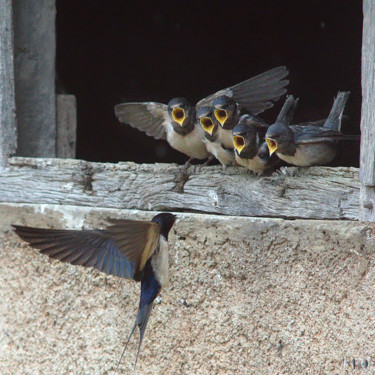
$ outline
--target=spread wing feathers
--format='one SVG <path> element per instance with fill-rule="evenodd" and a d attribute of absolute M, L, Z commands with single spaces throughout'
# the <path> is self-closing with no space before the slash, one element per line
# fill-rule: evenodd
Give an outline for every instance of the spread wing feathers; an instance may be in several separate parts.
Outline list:
<path fill-rule="evenodd" d="M 143 259 L 152 255 L 151 249 L 151 245 L 155 240 L 150 241 L 146 238 L 149 233 L 153 233 L 155 229 L 149 230 L 156 223 L 146 222 L 136 222 L 141 224 L 141 229 L 125 221 L 122 228 L 123 232 L 122 237 L 117 233 L 116 237 L 123 241 L 118 243 L 116 238 L 111 235 L 111 227 L 104 230 L 60 230 L 35 228 L 19 226 L 13 226 L 19 237 L 27 242 L 33 247 L 52 258 L 75 265 L 79 265 L 96 268 L 100 271 L 123 278 L 139 280 L 139 276 L 140 265 L 143 264 Z M 141 238 L 140 233 L 142 232 L 145 238 Z M 123 238 L 128 237 L 126 241 Z"/>
<path fill-rule="evenodd" d="M 273 106 L 273 102 L 276 102 L 286 91 L 285 87 L 288 85 L 289 81 L 284 79 L 289 73 L 285 66 L 281 66 L 265 72 L 233 86 L 219 91 L 203 99 L 197 103 L 197 108 L 204 106 L 211 106 L 214 100 L 218 97 L 224 95 L 229 96 L 252 113 L 256 115 Z"/>
<path fill-rule="evenodd" d="M 168 108 L 165 104 L 153 102 L 145 102 L 141 103 L 126 103 L 115 105 L 115 112 L 116 116 L 121 123 L 126 123 L 135 128 L 157 139 L 166 139 L 166 131 L 169 121 Z"/>
<path fill-rule="evenodd" d="M 337 140 L 354 140 L 359 139 L 359 135 L 345 135 L 337 131 L 332 130 L 315 126 L 295 125 L 291 127 L 295 134 L 295 138 L 296 144 L 301 144 L 323 142 L 329 142 Z"/>
<path fill-rule="evenodd" d="M 339 91 L 336 98 L 335 99 L 329 115 L 324 125 L 324 128 L 339 131 L 341 130 L 341 124 L 343 113 L 347 100 L 349 96 L 350 92 L 345 92 Z"/>
<path fill-rule="evenodd" d="M 276 122 L 280 122 L 284 124 L 290 125 L 293 119 L 295 110 L 298 104 L 299 99 L 298 98 L 294 99 L 293 95 L 288 95 L 282 108 L 276 120 Z"/>
<path fill-rule="evenodd" d="M 106 232 L 110 237 L 114 239 L 120 250 L 129 260 L 135 263 L 135 270 L 142 270 L 146 264 L 147 260 L 151 257 L 154 251 L 159 246 L 160 227 L 156 222 L 152 222 L 131 220 L 119 220 L 113 219 L 109 221 L 112 225 L 107 228 Z"/>

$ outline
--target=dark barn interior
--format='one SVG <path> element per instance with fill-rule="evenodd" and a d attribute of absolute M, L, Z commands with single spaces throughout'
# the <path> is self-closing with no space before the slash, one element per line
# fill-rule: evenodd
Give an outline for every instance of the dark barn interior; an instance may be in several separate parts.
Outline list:
<path fill-rule="evenodd" d="M 345 112 L 350 119 L 342 125 L 345 133 L 359 134 L 361 99 L 360 65 L 361 61 L 362 3 L 356 0 L 307 1 L 303 2 L 271 0 L 240 2 L 215 1 L 195 2 L 163 1 L 158 2 L 138 1 L 95 1 L 58 0 L 57 5 L 57 92 L 73 94 L 77 97 L 78 117 L 77 158 L 93 161 L 177 162 L 182 164 L 188 158 L 173 149 L 164 141 L 157 141 L 128 126 L 117 123 L 113 109 L 115 104 L 126 101 L 155 101 L 166 103 L 174 96 L 183 96 L 193 103 L 212 93 L 279 65 L 286 65 L 290 71 L 288 92 L 300 97 L 300 102 L 295 117 L 296 121 L 320 119 L 327 115 L 338 90 L 350 90 L 351 94 Z M 359 142 L 342 142 L 338 156 L 332 165 L 359 166 Z M 274 110 L 267 111 L 263 117 L 269 121 L 274 120 L 283 100 L 279 100 Z"/>

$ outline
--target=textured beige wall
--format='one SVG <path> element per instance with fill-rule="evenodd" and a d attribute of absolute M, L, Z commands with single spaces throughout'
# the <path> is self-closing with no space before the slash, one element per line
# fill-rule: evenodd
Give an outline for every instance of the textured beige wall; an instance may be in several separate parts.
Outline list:
<path fill-rule="evenodd" d="M 155 306 L 146 334 L 136 373 L 145 374 L 348 374 L 375 372 L 375 351 L 374 347 L 375 327 L 374 299 L 375 295 L 375 226 L 355 222 L 337 221 L 312 221 L 242 218 L 207 215 L 178 214 L 179 218 L 171 237 L 170 262 L 171 286 L 162 293 L 161 302 Z M 76 228 L 98 226 L 108 217 L 150 218 L 153 214 L 133 211 L 99 210 L 74 207 L 18 205 L 0 205 L 0 339 L 0 374 L 113 374 L 124 344 L 134 321 L 138 303 L 139 285 L 94 271 L 53 261 L 22 244 L 9 230 L 9 223 Z M 131 344 L 120 368 L 119 374 L 131 373 L 136 353 L 138 333 Z M 353 370 L 344 360 L 369 360 L 368 370 Z"/>

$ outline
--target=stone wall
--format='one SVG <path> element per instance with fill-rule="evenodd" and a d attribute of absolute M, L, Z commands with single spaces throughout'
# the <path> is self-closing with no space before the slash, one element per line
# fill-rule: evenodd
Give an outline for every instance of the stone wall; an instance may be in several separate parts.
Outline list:
<path fill-rule="evenodd" d="M 145 374 L 346 374 L 375 371 L 374 339 L 375 335 L 374 294 L 375 272 L 374 263 L 375 231 L 374 225 L 348 221 L 295 220 L 267 219 L 178 213 L 178 219 L 170 239 L 170 287 L 163 292 L 150 318 L 136 372 Z M 152 218 L 153 212 L 46 205 L 1 204 L 0 212 L 0 374 L 113 374 L 127 337 L 133 325 L 138 305 L 139 287 L 136 283 L 99 273 L 95 270 L 77 267 L 53 261 L 29 248 L 10 231 L 9 223 L 48 227 L 73 228 L 101 227 L 108 217 Z M 119 374 L 131 373 L 139 340 L 136 332 L 120 367 Z M 357 367 L 353 370 L 353 358 Z"/>

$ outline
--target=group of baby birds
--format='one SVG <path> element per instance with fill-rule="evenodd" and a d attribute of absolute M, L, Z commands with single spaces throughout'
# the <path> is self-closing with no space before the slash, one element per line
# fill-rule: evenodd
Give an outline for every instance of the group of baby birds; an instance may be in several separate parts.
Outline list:
<path fill-rule="evenodd" d="M 292 124 L 294 112 L 298 103 L 298 99 L 289 94 L 274 124 L 269 124 L 257 115 L 271 107 L 286 91 L 288 70 L 284 65 L 265 72 L 233 86 L 219 91 L 199 101 L 193 108 L 185 98 L 173 98 L 167 105 L 155 102 L 123 103 L 115 106 L 115 113 L 119 121 L 127 124 L 157 139 L 166 139 L 171 147 L 187 155 L 192 159 L 210 159 L 214 157 L 224 166 L 231 165 L 240 165 L 258 174 L 277 165 L 280 160 L 296 166 L 306 166 L 327 164 L 335 157 L 338 140 L 358 139 L 357 135 L 345 135 L 341 133 L 341 121 L 349 92 L 338 92 L 328 117 L 323 120 Z"/>

